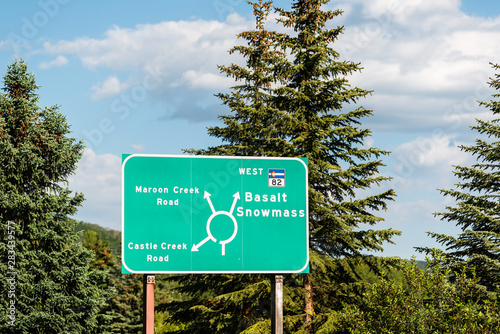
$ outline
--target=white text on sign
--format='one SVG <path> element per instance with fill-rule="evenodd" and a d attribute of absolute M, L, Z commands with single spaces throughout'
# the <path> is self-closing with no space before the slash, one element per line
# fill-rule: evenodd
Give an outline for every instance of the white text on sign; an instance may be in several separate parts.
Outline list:
<path fill-rule="evenodd" d="M 262 175 L 263 169 L 264 168 L 239 168 L 240 175 Z"/>

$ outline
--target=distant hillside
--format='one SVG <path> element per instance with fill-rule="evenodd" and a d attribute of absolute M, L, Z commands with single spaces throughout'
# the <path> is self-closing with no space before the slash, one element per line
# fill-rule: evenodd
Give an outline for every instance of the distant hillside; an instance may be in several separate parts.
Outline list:
<path fill-rule="evenodd" d="M 117 255 L 120 254 L 121 246 L 121 232 L 107 228 L 102 227 L 98 225 L 84 222 L 79 222 L 75 227 L 75 232 L 84 231 L 80 239 L 80 243 L 82 243 L 84 234 L 89 230 L 94 231 L 100 234 L 102 240 L 108 240 L 113 255 Z"/>

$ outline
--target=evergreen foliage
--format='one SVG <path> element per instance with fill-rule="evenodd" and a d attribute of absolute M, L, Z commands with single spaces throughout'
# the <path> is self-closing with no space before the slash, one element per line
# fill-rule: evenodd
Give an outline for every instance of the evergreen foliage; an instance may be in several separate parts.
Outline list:
<path fill-rule="evenodd" d="M 178 289 L 186 299 L 161 303 L 157 309 L 168 314 L 167 323 L 181 323 L 186 325 L 175 333 L 242 333 L 246 328 L 248 333 L 254 333 L 250 327 L 254 325 L 261 325 L 269 332 L 270 323 L 262 325 L 263 322 L 269 321 L 270 303 L 269 297 L 270 285 L 266 275 L 191 275 L 173 276 L 167 279 L 171 281 L 177 281 L 180 285 Z"/>
<path fill-rule="evenodd" d="M 85 234 L 83 240 L 83 246 L 87 249 L 93 251 L 94 255 L 93 260 L 90 264 L 91 268 L 97 268 L 95 269 L 105 270 L 113 264 L 114 260 L 107 239 L 104 241 L 101 240 L 101 235 L 95 231 L 88 230 Z"/>
<path fill-rule="evenodd" d="M 479 102 L 483 106 L 489 108 L 493 114 L 494 119 L 490 121 L 477 120 L 477 125 L 470 127 L 484 138 L 477 138 L 475 144 L 470 146 L 460 146 L 461 150 L 474 156 L 477 162 L 471 166 L 455 166 L 454 174 L 462 181 L 456 185 L 457 189 L 447 190 L 439 190 L 442 194 L 455 200 L 456 206 L 446 206 L 447 212 L 435 213 L 443 220 L 454 223 L 461 228 L 462 232 L 456 237 L 435 233 L 428 233 L 438 242 L 445 247 L 443 265 L 456 270 L 467 268 L 476 274 L 482 284 L 492 291 L 499 291 L 500 285 L 500 171 L 499 163 L 500 159 L 500 118 L 500 100 L 493 100 L 489 102 Z M 500 91 L 500 74 L 496 73 L 489 83 L 495 90 Z M 417 248 L 423 252 L 431 253 L 438 251 L 427 248 Z M 494 70 L 500 70 L 500 65 L 492 64 Z M 500 93 L 495 93 L 492 97 L 499 98 Z"/>
<path fill-rule="evenodd" d="M 95 332 L 101 334 L 125 334 L 142 333 L 143 326 L 142 322 L 143 318 L 142 297 L 142 275 L 123 275 L 121 271 L 121 265 L 120 256 L 113 256 L 110 249 L 107 236 L 102 242 L 103 234 L 111 235 L 116 238 L 120 236 L 121 232 L 106 229 L 94 224 L 84 223 L 79 222 L 77 229 L 83 227 L 86 231 L 81 242 L 85 248 L 92 252 L 92 261 L 90 261 L 89 266 L 101 272 L 103 278 L 99 283 L 101 297 L 105 300 L 98 313 L 98 324 Z"/>
<path fill-rule="evenodd" d="M 98 324 L 95 333 L 104 334 L 141 334 L 143 329 L 143 296 L 142 291 L 143 275 L 137 274 L 122 274 L 121 262 L 119 253 L 121 236 L 120 232 L 94 224 L 79 222 L 74 230 L 86 231 L 82 239 L 82 245 L 93 253 L 93 261 L 89 262 L 90 267 L 102 271 L 105 275 L 99 285 L 101 297 L 106 301 L 101 305 L 97 318 Z M 168 280 L 169 275 L 157 275 L 155 287 L 155 304 L 169 303 L 185 299 L 182 295 L 174 291 L 176 284 Z M 184 328 L 184 324 L 180 323 L 165 322 L 169 315 L 162 311 L 155 311 L 155 334 L 167 333 Z M 108 242 L 109 238 L 117 245 L 118 255 L 113 255 Z"/>
<path fill-rule="evenodd" d="M 82 194 L 74 194 L 64 185 L 76 168 L 76 164 L 81 157 L 83 149 L 82 143 L 68 136 L 70 130 L 65 118 L 58 110 L 58 106 L 41 109 L 38 105 L 39 98 L 34 75 L 29 73 L 26 63 L 20 60 L 8 66 L 3 82 L 3 91 L 0 95 L 0 208 L 0 292 L 0 333 L 93 333 L 97 325 L 96 315 L 102 302 L 97 285 L 103 276 L 89 267 L 92 254 L 76 242 L 78 238 L 73 229 L 76 223 L 67 217 L 75 213 L 84 198 Z"/>
<path fill-rule="evenodd" d="M 136 274 L 129 274 L 125 275 L 121 273 L 121 261 L 117 258 L 109 268 L 109 275 L 102 295 L 106 296 L 106 301 L 99 313 L 106 317 L 105 321 L 102 321 L 99 333 L 128 334 L 142 334 L 143 324 L 142 281 L 142 275 Z"/>
<path fill-rule="evenodd" d="M 96 224 L 79 221 L 75 227 L 75 232 L 83 231 L 80 233 L 78 233 L 80 237 L 79 243 L 83 244 L 83 239 L 85 235 L 88 231 L 93 231 L 99 234 L 100 238 L 103 242 L 108 243 L 110 249 L 112 253 L 115 257 L 119 255 L 121 251 L 121 232 L 108 228 L 102 227 Z"/>
<path fill-rule="evenodd" d="M 384 220 L 373 213 L 385 209 L 395 195 L 392 188 L 372 195 L 372 186 L 379 186 L 389 179 L 378 172 L 383 163 L 380 159 L 389 152 L 364 145 L 371 132 L 360 127 L 362 118 L 372 116 L 372 112 L 356 104 L 371 92 L 350 86 L 346 77 L 361 70 L 360 64 L 342 60 L 331 44 L 343 33 L 343 27 L 326 29 L 327 22 L 341 15 L 341 11 L 323 10 L 328 0 L 295 0 L 290 11 L 276 9 L 279 15 L 278 21 L 289 33 L 266 30 L 265 24 L 272 9 L 272 1 L 252 3 L 256 20 L 256 29 L 237 35 L 247 42 L 247 46 L 235 46 L 229 53 L 240 53 L 246 59 L 246 65 L 219 66 L 221 72 L 235 79 L 237 83 L 229 94 L 217 94 L 223 104 L 231 108 L 232 114 L 219 116 L 224 125 L 208 128 L 209 135 L 222 139 L 223 144 L 205 149 L 186 151 L 193 154 L 208 155 L 293 157 L 308 158 L 309 166 L 310 244 L 311 274 L 287 276 L 285 280 L 285 325 L 288 332 L 313 331 L 314 314 L 328 312 L 341 305 L 341 299 L 348 297 L 337 286 L 355 283 L 359 280 L 352 268 L 361 262 L 371 259 L 374 266 L 381 262 L 362 255 L 368 251 L 381 251 L 383 242 L 389 242 L 400 231 L 388 230 L 375 230 L 370 227 Z M 169 305 L 175 319 L 191 321 L 185 333 L 227 333 L 264 331 L 268 328 L 269 282 L 263 275 L 191 275 L 180 277 L 183 291 L 194 298 L 188 305 Z M 350 103 L 355 108 L 348 111 Z M 319 294 L 326 297 L 315 299 Z"/>
<path fill-rule="evenodd" d="M 341 333 L 364 334 L 399 333 L 497 333 L 500 326 L 499 314 L 500 310 L 498 303 L 493 302 L 488 298 L 488 294 L 475 277 L 468 278 L 463 272 L 453 273 L 447 270 L 443 272 L 438 260 L 433 259 L 429 267 L 425 270 L 419 269 L 416 263 L 409 263 L 405 266 L 403 283 L 387 279 L 373 285 L 364 293 L 364 297 L 360 303 L 347 305 L 343 309 L 322 318 L 323 322 L 318 327 L 317 333 Z M 454 282 L 450 281 L 449 276 L 455 276 Z"/>

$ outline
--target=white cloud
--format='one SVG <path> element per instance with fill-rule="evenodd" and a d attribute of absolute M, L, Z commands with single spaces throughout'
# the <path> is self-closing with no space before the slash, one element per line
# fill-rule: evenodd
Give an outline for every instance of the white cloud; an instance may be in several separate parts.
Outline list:
<path fill-rule="evenodd" d="M 385 122 L 371 125 L 373 130 L 382 129 L 407 133 L 425 130 L 429 133 L 438 128 L 445 130 L 468 132 L 467 126 L 484 111 L 477 105 L 477 100 L 485 100 L 486 95 L 493 93 L 485 89 L 485 83 L 493 72 L 488 62 L 500 62 L 500 44 L 492 42 L 500 39 L 500 18 L 494 19 L 471 17 L 460 11 L 460 1 L 456 0 L 433 1 L 429 0 L 412 0 L 407 2 L 388 0 L 364 1 L 356 0 L 347 2 L 341 2 L 335 5 L 342 9 L 347 4 L 349 9 L 341 20 L 346 29 L 334 46 L 341 54 L 341 58 L 361 62 L 364 71 L 349 78 L 352 84 L 365 89 L 375 89 L 373 96 L 367 99 L 370 109 Z M 450 114 L 459 114 L 460 122 L 450 117 Z M 339 24 L 334 20 L 333 25 Z"/>
<path fill-rule="evenodd" d="M 8 50 L 12 47 L 11 45 L 11 41 L 7 39 L 8 40 L 0 40 L 0 50 Z"/>
<path fill-rule="evenodd" d="M 78 164 L 78 168 L 75 174 L 69 178 L 69 185 L 70 189 L 83 193 L 86 199 L 76 215 L 76 219 L 118 230 L 121 230 L 121 161 L 120 157 L 110 154 L 104 154 L 98 155 L 92 150 L 87 148 Z"/>
<path fill-rule="evenodd" d="M 199 20 L 195 21 L 169 21 L 156 24 L 146 24 L 138 25 L 133 29 L 116 27 L 107 31 L 104 39 L 93 39 L 86 37 L 78 38 L 72 41 L 62 41 L 44 44 L 44 52 L 51 54 L 74 54 L 79 57 L 84 65 L 89 68 L 104 67 L 114 70 L 131 70 L 142 69 L 153 64 L 176 70 L 180 73 L 184 73 L 187 68 L 194 68 L 198 69 L 209 68 L 214 72 L 218 72 L 215 66 L 217 59 L 223 58 L 229 48 L 234 45 L 237 33 L 249 27 L 249 22 L 233 13 L 226 22 Z"/>
<path fill-rule="evenodd" d="M 459 144 L 451 136 L 438 133 L 437 135 L 430 137 L 420 137 L 410 142 L 404 143 L 394 150 L 394 155 L 404 157 L 406 161 L 407 161 L 415 167 L 422 167 L 426 168 L 439 169 L 438 167 L 455 165 L 464 163 L 468 156 L 460 153 Z"/>
<path fill-rule="evenodd" d="M 137 152 L 142 152 L 146 149 L 145 148 L 143 145 L 135 144 L 131 146 L 133 147 L 132 148 Z"/>
<path fill-rule="evenodd" d="M 500 44 L 491 42 L 500 39 L 500 19 L 489 19 L 468 16 L 460 10 L 460 0 L 411 0 L 407 1 L 379 0 L 369 1 L 353 0 L 335 3 L 335 7 L 347 10 L 344 15 L 331 21 L 332 26 L 345 24 L 346 29 L 334 46 L 343 59 L 360 61 L 365 71 L 350 78 L 352 84 L 367 89 L 375 89 L 374 95 L 369 101 L 376 114 L 392 119 L 390 123 L 374 124 L 374 130 L 381 126 L 398 131 L 414 131 L 416 125 L 429 126 L 427 120 L 436 121 L 435 126 L 448 126 L 443 115 L 453 106 L 464 102 L 464 96 L 474 96 L 476 89 L 491 76 L 490 61 L 500 62 Z M 128 85 L 141 84 L 141 78 L 147 75 L 147 67 L 166 74 L 150 97 L 161 101 L 170 112 L 165 118 L 215 119 L 216 114 L 200 110 L 214 94 L 230 87 L 233 82 L 218 71 L 217 66 L 241 61 L 241 57 L 227 54 L 230 48 L 246 41 L 236 39 L 236 33 L 254 28 L 254 22 L 232 13 L 224 22 L 203 20 L 162 22 L 155 24 L 142 24 L 132 28 L 113 27 L 100 39 L 83 37 L 72 40 L 45 43 L 43 52 L 60 56 L 72 54 L 79 58 L 84 66 L 91 68 L 101 67 L 114 71 L 126 71 Z M 128 87 L 113 75 L 104 82 L 92 86 L 94 100 L 120 93 Z M 477 116 L 478 109 L 474 108 L 461 118 L 472 119 Z M 277 26 L 272 23 L 268 27 L 273 30 Z M 413 117 L 422 120 L 415 123 Z"/>
<path fill-rule="evenodd" d="M 209 118 L 213 119 L 217 115 L 210 112 L 193 112 L 189 109 L 197 110 L 201 106 L 207 105 L 207 100 L 212 99 L 214 93 L 229 88 L 233 81 L 226 78 L 224 74 L 220 74 L 217 65 L 226 65 L 241 59 L 237 56 L 230 56 L 227 51 L 238 43 L 236 36 L 239 32 L 253 28 L 253 23 L 236 14 L 230 14 L 225 22 L 200 20 L 190 21 L 168 21 L 155 24 L 141 24 L 132 29 L 115 27 L 107 31 L 102 39 L 83 37 L 68 41 L 46 42 L 42 52 L 55 55 L 74 55 L 79 58 L 84 66 L 92 69 L 103 68 L 113 71 L 114 73 L 121 72 L 129 78 L 124 81 L 130 85 L 144 85 L 144 78 L 149 76 L 152 67 L 156 73 L 162 73 L 161 82 L 154 87 L 153 91 L 148 89 L 149 97 L 157 100 L 166 105 L 165 110 L 176 110 L 174 117 L 199 121 Z M 103 83 L 96 84 L 91 88 L 95 92 L 92 98 L 96 100 L 122 92 L 127 86 L 118 81 L 115 73 Z"/>
<path fill-rule="evenodd" d="M 364 141 L 362 147 L 367 149 L 373 147 L 374 143 L 374 141 L 373 137 L 366 137 Z"/>
<path fill-rule="evenodd" d="M 212 73 L 204 73 L 191 70 L 187 70 L 182 76 L 182 81 L 186 83 L 190 87 L 197 88 L 220 89 L 226 88 L 230 86 L 234 82 L 232 79 L 219 75 Z"/>
<path fill-rule="evenodd" d="M 420 137 L 412 141 L 402 144 L 395 149 L 389 160 L 392 170 L 392 176 L 395 178 L 392 184 L 399 196 L 398 201 L 414 201 L 423 199 L 427 200 L 438 195 L 437 189 L 451 189 L 459 181 L 454 174 L 454 166 L 469 166 L 474 162 L 474 158 L 469 154 L 462 151 L 458 146 L 462 144 L 458 142 L 452 137 L 441 133 L 431 137 Z"/>
<path fill-rule="evenodd" d="M 95 85 L 90 89 L 94 91 L 92 98 L 94 100 L 98 100 L 112 96 L 120 93 L 128 88 L 129 84 L 125 83 L 121 83 L 119 79 L 115 76 L 110 76 L 100 85 Z"/>
<path fill-rule="evenodd" d="M 424 260 L 425 254 L 419 253 L 415 251 L 414 247 L 422 247 L 439 248 L 443 247 L 433 239 L 426 235 L 428 231 L 450 235 L 457 235 L 461 230 L 452 223 L 440 221 L 439 217 L 435 217 L 433 213 L 445 211 L 445 205 L 446 199 L 439 194 L 438 190 L 433 189 L 433 196 L 428 196 L 424 199 L 416 199 L 403 201 L 399 200 L 389 204 L 388 211 L 381 214 L 387 221 L 380 223 L 380 228 L 391 228 L 402 231 L 402 236 L 393 238 L 396 245 L 384 244 L 384 256 L 397 256 L 402 258 L 409 259 L 415 255 L 419 260 Z"/>
<path fill-rule="evenodd" d="M 68 59 L 65 57 L 61 55 L 58 55 L 57 58 L 52 61 L 48 62 L 44 62 L 40 63 L 39 68 L 42 69 L 47 69 L 57 67 L 61 67 L 67 64 L 68 64 Z"/>
<path fill-rule="evenodd" d="M 384 16 L 393 17 L 394 20 L 402 21 L 409 16 L 420 10 L 426 11 L 429 1 L 421 0 L 393 1 L 395 0 L 374 0 L 369 2 L 359 1 L 359 3 L 363 3 L 363 14 L 368 17 L 377 17 Z M 437 3 L 434 3 L 434 7 L 431 9 L 435 12 L 447 11 L 450 9 L 455 9 L 457 2 L 459 5 L 459 0 L 442 0 Z"/>
<path fill-rule="evenodd" d="M 394 129 L 412 126 L 407 119 L 412 112 L 402 113 L 404 109 L 422 105 L 422 100 L 426 101 L 418 116 L 422 119 L 437 119 L 444 125 L 442 114 L 465 95 L 472 95 L 480 82 L 485 82 L 490 75 L 488 62 L 499 60 L 500 44 L 490 42 L 500 39 L 500 17 L 496 20 L 468 16 L 460 12 L 460 0 L 415 0 L 405 1 L 383 0 L 369 1 L 356 0 L 336 3 L 335 8 L 347 9 L 343 16 L 332 21 L 332 25 L 345 24 L 347 29 L 334 46 L 341 54 L 341 58 L 362 62 L 364 72 L 351 78 L 352 83 L 367 89 L 376 89 L 375 94 L 384 94 L 393 100 L 400 99 L 406 101 L 400 106 L 395 104 L 387 108 L 378 108 L 374 104 L 375 113 L 389 116 L 400 115 L 389 124 L 383 124 Z M 239 32 L 253 28 L 254 23 L 236 14 L 231 14 L 225 22 L 200 20 L 186 21 L 168 21 L 155 24 L 144 24 L 131 28 L 115 27 L 107 31 L 102 39 L 83 37 L 72 40 L 44 44 L 44 52 L 56 55 L 74 54 L 89 68 L 103 67 L 115 71 L 127 71 L 129 85 L 139 83 L 147 68 L 153 67 L 162 73 L 168 73 L 151 97 L 162 101 L 168 110 L 178 110 L 206 105 L 207 96 L 230 87 L 233 82 L 218 71 L 217 65 L 225 65 L 242 60 L 237 56 L 229 56 L 227 52 L 232 46 L 245 43 L 235 37 Z M 94 99 L 98 99 L 122 92 L 127 87 L 118 81 L 117 76 L 112 76 L 104 83 L 93 85 Z M 216 117 L 209 113 L 187 111 L 183 114 L 178 111 L 176 117 Z M 270 29 L 276 28 L 274 24 L 269 24 Z M 474 115 L 476 109 L 468 114 Z"/>

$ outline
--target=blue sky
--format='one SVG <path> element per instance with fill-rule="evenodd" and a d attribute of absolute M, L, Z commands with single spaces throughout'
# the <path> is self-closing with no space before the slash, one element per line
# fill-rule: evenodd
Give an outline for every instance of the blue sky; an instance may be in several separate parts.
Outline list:
<path fill-rule="evenodd" d="M 121 185 L 120 167 L 121 153 L 181 154 L 183 148 L 201 148 L 218 144 L 218 140 L 207 135 L 206 127 L 218 124 L 217 115 L 228 112 L 213 94 L 228 90 L 232 82 L 218 73 L 217 66 L 240 61 L 239 57 L 228 55 L 227 50 L 238 42 L 235 35 L 254 26 L 251 8 L 244 0 L 118 1 L 41 0 L 28 2 L 10 2 L 0 14 L 0 75 L 16 56 L 25 59 L 37 78 L 42 106 L 59 105 L 72 126 L 73 136 L 84 141 L 87 147 L 76 174 L 70 178 L 70 188 L 84 192 L 87 200 L 75 218 L 115 229 L 121 229 L 120 204 Z M 409 258 L 414 255 L 413 246 L 435 246 L 425 231 L 455 234 L 456 228 L 433 217 L 433 212 L 443 211 L 448 202 L 436 189 L 453 187 L 452 164 L 469 165 L 473 160 L 458 149 L 457 145 L 472 144 L 476 134 L 469 130 L 475 118 L 488 119 L 490 113 L 477 105 L 477 100 L 490 100 L 492 91 L 485 84 L 493 74 L 489 62 L 500 63 L 500 2 L 491 0 L 372 0 L 331 1 L 330 7 L 344 9 L 344 15 L 331 22 L 332 26 L 345 25 L 345 33 L 335 45 L 342 58 L 362 62 L 363 72 L 348 78 L 353 85 L 375 91 L 361 104 L 374 110 L 374 116 L 363 122 L 374 134 L 366 144 L 389 150 L 393 153 L 383 161 L 388 165 L 382 172 L 394 178 L 389 186 L 394 188 L 399 196 L 382 215 L 386 220 L 379 227 L 403 230 L 403 236 L 394 239 L 397 245 L 388 245 L 383 255 Z M 275 6 L 290 8 L 291 1 L 274 1 Z"/>

